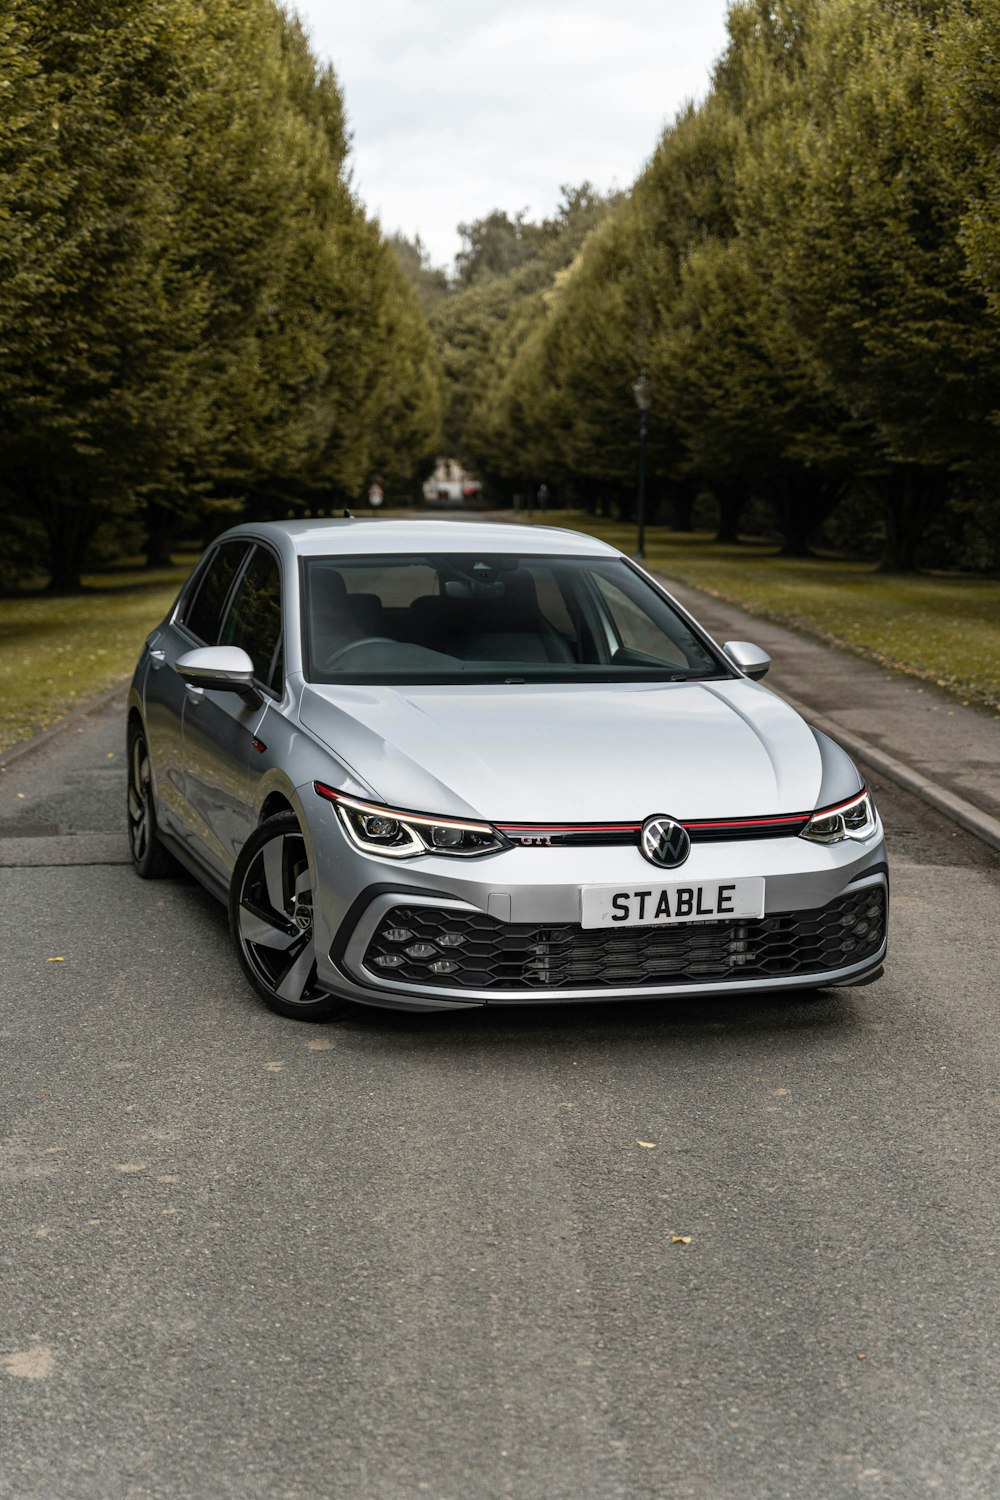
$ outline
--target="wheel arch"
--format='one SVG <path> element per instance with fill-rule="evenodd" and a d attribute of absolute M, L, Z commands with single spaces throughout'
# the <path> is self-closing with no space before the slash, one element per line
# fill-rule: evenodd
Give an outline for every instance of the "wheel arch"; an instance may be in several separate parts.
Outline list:
<path fill-rule="evenodd" d="M 298 811 L 290 799 L 282 790 L 272 790 L 266 796 L 259 810 L 258 823 L 262 823 L 269 818 L 283 812 L 294 812 L 298 816 Z"/>

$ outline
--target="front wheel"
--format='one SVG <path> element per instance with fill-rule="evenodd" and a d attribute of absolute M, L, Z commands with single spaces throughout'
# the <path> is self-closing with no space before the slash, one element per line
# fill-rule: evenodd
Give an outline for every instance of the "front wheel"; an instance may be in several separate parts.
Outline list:
<path fill-rule="evenodd" d="M 272 816 L 254 830 L 239 854 L 230 890 L 230 929 L 240 962 L 252 986 L 270 1008 L 282 1016 L 311 1021 L 323 1021 L 343 1017 L 353 1010 L 351 1002 L 331 993 L 318 983 L 313 926 L 313 879 L 306 844 L 294 812 Z"/>

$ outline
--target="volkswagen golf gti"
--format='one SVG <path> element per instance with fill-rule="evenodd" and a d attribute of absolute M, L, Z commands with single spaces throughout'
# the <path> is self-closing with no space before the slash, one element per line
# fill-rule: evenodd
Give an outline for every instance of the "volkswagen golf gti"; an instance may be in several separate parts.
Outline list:
<path fill-rule="evenodd" d="M 870 793 L 848 755 L 760 682 L 770 658 L 747 641 L 718 645 L 654 579 L 613 547 L 567 530 L 459 521 L 347 519 L 239 525 L 212 544 L 141 653 L 128 699 L 128 828 L 133 866 L 144 879 L 168 874 L 176 860 L 227 903 L 234 947 L 251 986 L 280 1015 L 319 1020 L 343 1016 L 356 1004 L 419 1009 L 744 993 L 868 982 L 879 975 L 887 946 L 888 873 L 882 827 Z"/>

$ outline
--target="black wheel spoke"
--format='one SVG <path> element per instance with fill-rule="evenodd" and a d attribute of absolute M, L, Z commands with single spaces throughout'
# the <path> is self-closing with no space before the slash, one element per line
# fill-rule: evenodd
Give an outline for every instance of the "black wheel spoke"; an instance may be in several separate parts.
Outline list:
<path fill-rule="evenodd" d="M 302 935 L 299 929 L 293 926 L 286 917 L 280 917 L 275 913 L 263 910 L 257 905 L 244 901 L 241 906 L 240 931 L 247 942 L 285 952 Z"/>
<path fill-rule="evenodd" d="M 285 848 L 286 841 L 285 837 L 278 837 L 266 844 L 263 851 L 263 862 L 267 892 L 270 903 L 275 912 L 287 912 L 287 894 Z"/>

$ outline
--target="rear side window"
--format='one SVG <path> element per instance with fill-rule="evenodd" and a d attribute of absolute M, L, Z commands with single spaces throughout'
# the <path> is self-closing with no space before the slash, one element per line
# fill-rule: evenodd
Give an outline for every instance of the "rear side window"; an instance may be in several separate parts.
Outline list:
<path fill-rule="evenodd" d="M 279 567 L 276 558 L 265 547 L 258 547 L 239 585 L 222 628 L 220 644 L 241 647 L 252 658 L 257 679 L 279 694 L 283 689 L 283 667 L 281 645 L 281 600 Z"/>
<path fill-rule="evenodd" d="M 180 620 L 188 630 L 205 644 L 211 646 L 219 644 L 221 617 L 234 580 L 247 555 L 250 546 L 245 542 L 230 542 L 221 544 L 208 563 L 192 600 L 184 609 Z"/>

